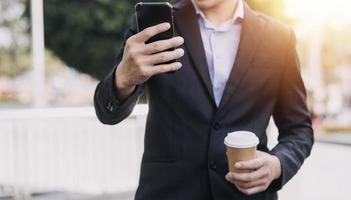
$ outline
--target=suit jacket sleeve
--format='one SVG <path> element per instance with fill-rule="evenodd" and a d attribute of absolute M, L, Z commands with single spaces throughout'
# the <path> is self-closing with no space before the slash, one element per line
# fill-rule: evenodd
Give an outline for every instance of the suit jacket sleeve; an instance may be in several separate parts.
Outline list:
<path fill-rule="evenodd" d="M 303 81 L 300 72 L 300 65 L 295 46 L 296 40 L 293 31 L 291 31 L 290 41 L 287 50 L 286 63 L 281 80 L 278 92 L 276 105 L 274 110 L 273 117 L 279 131 L 278 141 L 278 145 L 273 148 L 271 152 L 272 154 L 277 156 L 281 162 L 282 173 L 279 179 L 273 181 L 271 188 L 275 191 L 279 190 L 285 184 L 295 175 L 305 160 L 310 154 L 312 146 L 314 142 L 313 130 L 311 124 L 311 117 L 306 104 L 306 93 Z"/>
<path fill-rule="evenodd" d="M 116 92 L 115 83 L 115 71 L 117 67 L 123 56 L 124 47 L 127 39 L 136 33 L 135 26 L 134 24 L 133 28 L 129 29 L 125 34 L 124 41 L 122 46 L 115 61 L 115 66 L 111 72 L 102 80 L 100 82 L 97 86 L 95 91 L 94 100 L 94 105 L 96 114 L 98 118 L 102 123 L 111 125 L 116 124 L 120 122 L 129 116 L 133 110 L 144 88 L 144 84 L 141 85 L 137 85 L 134 91 L 127 99 L 122 102 L 118 101 Z"/>

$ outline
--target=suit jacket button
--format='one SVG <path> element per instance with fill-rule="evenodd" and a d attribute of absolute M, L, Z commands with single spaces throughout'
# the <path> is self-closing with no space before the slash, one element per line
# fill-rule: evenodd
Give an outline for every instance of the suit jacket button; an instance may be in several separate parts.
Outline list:
<path fill-rule="evenodd" d="M 220 126 L 219 122 L 216 122 L 213 127 L 214 130 L 220 130 L 221 128 L 221 124 Z"/>
<path fill-rule="evenodd" d="M 115 108 L 112 102 L 109 102 L 106 108 L 111 112 L 112 112 L 116 109 Z"/>
<path fill-rule="evenodd" d="M 215 162 L 213 161 L 212 160 L 209 164 L 211 169 L 214 170 L 218 169 L 217 168 L 217 166 Z"/>

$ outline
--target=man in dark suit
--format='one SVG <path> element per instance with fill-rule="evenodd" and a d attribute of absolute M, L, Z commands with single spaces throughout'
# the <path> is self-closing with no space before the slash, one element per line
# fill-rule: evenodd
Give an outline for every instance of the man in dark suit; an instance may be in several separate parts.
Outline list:
<path fill-rule="evenodd" d="M 306 104 L 305 88 L 300 74 L 299 63 L 295 48 L 295 37 L 291 29 L 266 16 L 254 12 L 241 0 L 184 0 L 174 5 L 174 16 L 178 37 L 167 40 L 146 44 L 147 39 L 170 28 L 170 24 L 162 24 L 148 28 L 137 34 L 134 27 L 127 32 L 124 48 L 119 55 L 114 69 L 98 85 L 94 97 L 96 113 L 100 121 L 105 124 L 117 124 L 130 115 L 142 91 L 147 88 L 149 111 L 146 124 L 145 145 L 141 168 L 140 180 L 135 199 L 140 200 L 246 200 L 277 199 L 277 191 L 295 175 L 303 163 L 304 159 L 309 156 L 314 140 L 310 117 Z M 256 159 L 249 161 L 236 163 L 235 167 L 242 169 L 252 169 L 247 173 L 228 173 L 226 154 L 226 148 L 223 142 L 227 133 L 238 130 L 247 130 L 256 134 L 260 139 Z M 279 143 L 271 151 L 267 147 L 266 128 L 272 115 L 279 130 Z M 175 59 L 179 61 L 171 64 L 158 64 Z M 163 52 L 172 47 L 181 47 L 173 51 Z"/>

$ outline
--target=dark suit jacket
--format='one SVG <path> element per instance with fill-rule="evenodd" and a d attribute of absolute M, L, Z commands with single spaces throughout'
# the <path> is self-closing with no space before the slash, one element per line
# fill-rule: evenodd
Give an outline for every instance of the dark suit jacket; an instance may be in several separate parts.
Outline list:
<path fill-rule="evenodd" d="M 309 156 L 314 140 L 311 125 L 310 115 L 306 106 L 306 95 L 304 85 L 300 74 L 298 58 L 295 49 L 295 38 L 291 29 L 266 16 L 256 13 L 245 4 L 245 18 L 243 22 L 242 35 L 236 60 L 219 107 L 215 104 L 213 93 L 196 14 L 190 1 L 184 1 L 175 5 L 175 20 L 177 33 L 185 38 L 185 56 L 179 60 L 184 64 L 179 71 L 173 74 L 163 74 L 152 77 L 145 84 L 139 85 L 131 96 L 122 103 L 117 102 L 114 84 L 114 69 L 97 86 L 94 100 L 96 113 L 100 121 L 105 124 L 117 124 L 130 115 L 142 91 L 147 88 L 149 111 L 146 124 L 145 145 L 141 168 L 140 180 L 135 199 L 140 200 L 269 200 L 278 198 L 276 192 L 295 175 L 305 158 Z M 280 159 L 282 167 L 282 174 L 280 178 L 274 181 L 266 191 L 252 196 L 246 196 L 238 191 L 235 186 L 225 180 L 225 175 L 228 171 L 225 146 L 223 142 L 227 133 L 238 130 L 248 130 L 253 132 L 261 139 L 257 149 L 276 155 Z M 271 152 L 267 147 L 266 128 L 272 115 L 279 130 L 279 143 Z M 130 29 L 126 35 L 126 39 L 135 33 L 135 29 Z M 122 55 L 122 49 L 116 62 L 120 62 Z"/>

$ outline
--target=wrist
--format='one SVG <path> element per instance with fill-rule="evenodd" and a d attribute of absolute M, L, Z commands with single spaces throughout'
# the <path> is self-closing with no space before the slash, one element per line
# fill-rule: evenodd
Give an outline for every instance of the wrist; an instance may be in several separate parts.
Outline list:
<path fill-rule="evenodd" d="M 124 76 L 122 72 L 121 73 L 121 68 L 119 65 L 116 70 L 114 75 L 115 77 L 115 85 L 118 90 L 125 90 L 129 88 L 131 88 L 131 86 L 128 86 L 128 85 L 124 79 L 123 78 Z"/>
<path fill-rule="evenodd" d="M 281 164 L 280 159 L 276 156 L 273 155 L 272 158 L 274 165 L 273 164 L 274 170 L 273 168 L 274 174 L 274 180 L 279 178 L 281 175 Z"/>
<path fill-rule="evenodd" d="M 119 67 L 117 67 L 115 74 L 115 87 L 117 91 L 116 90 L 117 96 L 117 98 L 122 101 L 128 97 L 134 90 L 135 89 L 135 85 L 128 85 L 123 78 L 123 75 L 121 74 L 120 73 Z"/>

